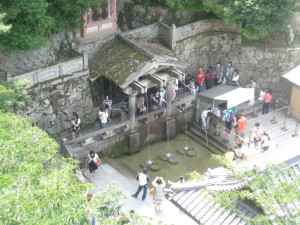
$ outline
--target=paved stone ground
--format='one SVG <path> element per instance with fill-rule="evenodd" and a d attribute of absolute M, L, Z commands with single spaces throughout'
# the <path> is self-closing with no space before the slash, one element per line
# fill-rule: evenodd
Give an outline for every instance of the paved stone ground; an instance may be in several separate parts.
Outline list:
<path fill-rule="evenodd" d="M 142 216 L 146 216 L 152 218 L 156 225 L 157 221 L 162 221 L 166 224 L 171 225 L 196 225 L 197 223 L 174 205 L 169 201 L 166 198 L 161 208 L 163 210 L 160 212 L 155 212 L 154 207 L 152 200 L 152 196 L 148 193 L 146 198 L 143 202 L 141 199 L 142 193 L 140 193 L 139 198 L 132 198 L 131 194 L 135 193 L 138 186 L 138 183 L 133 175 L 128 172 L 125 168 L 115 168 L 107 163 L 103 163 L 96 171 L 95 178 L 93 182 L 94 188 L 89 192 L 95 193 L 101 188 L 106 188 L 111 182 L 115 181 L 118 188 L 120 188 L 127 197 L 124 201 L 126 203 L 122 209 L 122 211 L 127 215 L 132 208 L 135 212 Z M 85 174 L 89 176 L 88 170 L 84 170 Z M 87 183 L 89 181 L 86 179 Z"/>

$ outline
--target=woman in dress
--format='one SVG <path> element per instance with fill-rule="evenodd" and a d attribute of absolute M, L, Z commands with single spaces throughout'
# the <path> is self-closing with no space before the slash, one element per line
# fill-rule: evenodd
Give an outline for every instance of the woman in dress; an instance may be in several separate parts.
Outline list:
<path fill-rule="evenodd" d="M 95 170 L 98 169 L 98 165 L 97 167 L 96 163 L 99 159 L 100 162 L 100 159 L 97 153 L 96 155 L 94 151 L 95 150 L 91 150 L 89 154 L 88 155 L 86 164 L 88 164 L 90 173 L 90 178 L 91 182 L 93 181 Z"/>
<path fill-rule="evenodd" d="M 161 211 L 160 207 L 163 202 L 164 198 L 164 190 L 163 190 L 166 185 L 166 184 L 163 178 L 161 177 L 157 177 L 153 180 L 152 184 L 156 191 L 156 192 L 153 198 L 153 201 L 155 208 L 156 211 Z"/>

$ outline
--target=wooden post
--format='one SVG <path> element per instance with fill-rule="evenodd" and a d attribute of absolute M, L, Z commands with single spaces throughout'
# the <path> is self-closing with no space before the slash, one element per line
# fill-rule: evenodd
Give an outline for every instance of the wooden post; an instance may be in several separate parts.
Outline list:
<path fill-rule="evenodd" d="M 295 131 L 293 135 L 291 136 L 294 137 L 298 138 L 299 137 L 298 132 L 299 123 L 298 121 L 295 127 Z"/>
<path fill-rule="evenodd" d="M 216 128 L 214 134 L 216 136 L 220 136 L 219 123 L 219 117 L 217 120 Z"/>
<path fill-rule="evenodd" d="M 281 130 L 286 131 L 288 130 L 286 126 L 286 119 L 287 117 L 288 116 L 284 117 L 283 128 L 282 126 Z"/>

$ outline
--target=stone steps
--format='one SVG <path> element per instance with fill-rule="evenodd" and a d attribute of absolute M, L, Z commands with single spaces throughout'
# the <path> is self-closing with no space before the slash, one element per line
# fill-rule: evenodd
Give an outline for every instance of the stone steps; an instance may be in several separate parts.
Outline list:
<path fill-rule="evenodd" d="M 227 151 L 226 146 L 222 145 L 223 144 L 218 142 L 220 141 L 216 141 L 212 138 L 209 136 L 214 136 L 208 132 L 207 134 L 208 140 L 208 147 L 207 145 L 206 138 L 206 134 L 196 128 L 192 127 L 189 127 L 186 133 L 189 137 L 193 139 L 207 149 L 215 154 L 222 154 Z"/>

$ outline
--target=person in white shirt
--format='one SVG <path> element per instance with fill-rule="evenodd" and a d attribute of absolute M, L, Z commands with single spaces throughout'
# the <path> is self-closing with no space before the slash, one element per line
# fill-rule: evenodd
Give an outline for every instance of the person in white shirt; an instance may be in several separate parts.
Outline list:
<path fill-rule="evenodd" d="M 201 112 L 202 129 L 209 129 L 209 125 L 210 115 L 211 110 L 203 110 L 202 114 Z"/>
<path fill-rule="evenodd" d="M 234 70 L 233 75 L 231 81 L 231 86 L 235 86 L 235 87 L 239 86 L 239 75 L 238 70 Z"/>
<path fill-rule="evenodd" d="M 99 112 L 99 116 L 100 120 L 99 129 L 102 129 L 106 127 L 107 121 L 109 116 L 108 111 L 108 109 L 106 109 L 103 111 L 100 110 Z"/>
<path fill-rule="evenodd" d="M 261 147 L 263 151 L 265 151 L 269 149 L 270 145 L 270 139 L 269 135 L 265 132 L 264 131 L 261 141 Z"/>
<path fill-rule="evenodd" d="M 139 182 L 139 185 L 137 190 L 135 194 L 131 195 L 133 197 L 137 198 L 140 192 L 143 190 L 142 200 L 145 200 L 147 192 L 147 185 L 149 181 L 150 180 L 148 175 L 146 174 L 148 170 L 146 169 L 148 168 L 144 168 L 142 173 L 139 173 L 136 177 L 136 178 Z"/>
<path fill-rule="evenodd" d="M 258 149 L 258 142 L 260 142 L 263 134 L 263 132 L 260 126 L 260 123 L 256 122 L 258 123 L 255 123 L 255 126 L 252 131 L 253 133 L 253 137 L 255 148 Z"/>

